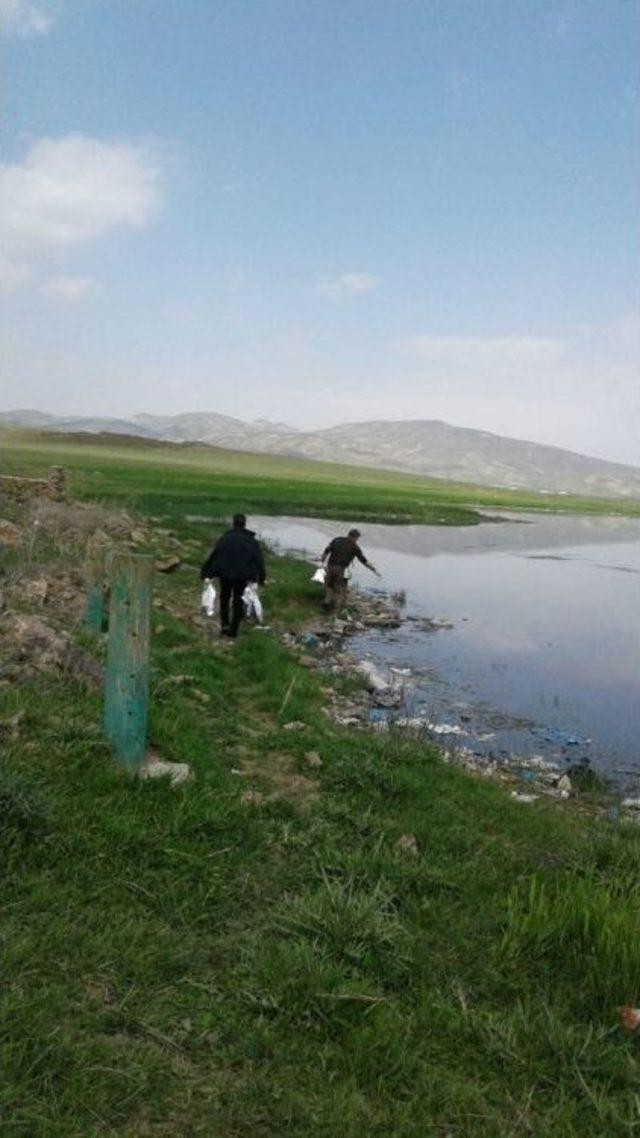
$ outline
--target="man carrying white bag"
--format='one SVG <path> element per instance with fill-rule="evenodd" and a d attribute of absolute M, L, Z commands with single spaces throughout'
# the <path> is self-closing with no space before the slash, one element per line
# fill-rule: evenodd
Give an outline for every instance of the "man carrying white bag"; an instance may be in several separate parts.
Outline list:
<path fill-rule="evenodd" d="M 201 577 L 205 585 L 203 592 L 203 605 L 208 616 L 215 600 L 215 591 L 210 581 L 216 577 L 220 584 L 220 618 L 222 635 L 233 639 L 237 637 L 240 623 L 245 613 L 245 609 L 255 613 L 258 620 L 262 618 L 262 607 L 255 584 L 265 584 L 266 571 L 263 553 L 253 532 L 246 528 L 246 518 L 244 514 L 235 514 L 233 520 L 233 526 L 218 541 L 201 569 Z M 209 586 L 214 594 L 212 601 Z"/>

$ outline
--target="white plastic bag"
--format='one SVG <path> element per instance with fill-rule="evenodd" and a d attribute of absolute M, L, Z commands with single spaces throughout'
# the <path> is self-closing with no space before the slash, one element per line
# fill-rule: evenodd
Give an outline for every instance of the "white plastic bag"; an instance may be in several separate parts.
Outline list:
<path fill-rule="evenodd" d="M 325 583 L 326 574 L 326 570 L 324 566 L 321 566 L 316 569 L 311 579 L 312 582 L 316 582 L 321 584 Z"/>
<path fill-rule="evenodd" d="M 245 613 L 248 618 L 254 616 L 258 623 L 262 625 L 263 619 L 263 607 L 258 592 L 257 585 L 251 583 L 246 586 L 243 595 L 243 600 L 245 608 Z"/>
<path fill-rule="evenodd" d="M 213 616 L 216 596 L 216 591 L 210 579 L 205 579 L 204 582 L 201 598 L 201 607 L 205 612 L 208 617 Z"/>

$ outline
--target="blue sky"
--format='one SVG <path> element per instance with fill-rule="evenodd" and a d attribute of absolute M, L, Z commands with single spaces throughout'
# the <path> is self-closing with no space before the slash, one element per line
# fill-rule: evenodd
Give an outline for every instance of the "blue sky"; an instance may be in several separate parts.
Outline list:
<path fill-rule="evenodd" d="M 5 151 L 0 183 L 7 334 L 3 404 L 85 415 L 206 410 L 313 426 L 372 418 L 432 418 L 561 445 L 626 462 L 640 462 L 637 358 L 637 4 L 629 0 L 0 0 L 5 22 Z"/>

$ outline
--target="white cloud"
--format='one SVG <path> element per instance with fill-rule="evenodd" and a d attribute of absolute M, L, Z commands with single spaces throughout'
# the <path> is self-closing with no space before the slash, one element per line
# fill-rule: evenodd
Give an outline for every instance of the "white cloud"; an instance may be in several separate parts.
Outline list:
<path fill-rule="evenodd" d="M 25 37 L 36 35 L 43 35 L 49 32 L 53 24 L 53 18 L 46 6 L 39 5 L 27 0 L 0 0 L 0 25 L 7 33 Z"/>
<path fill-rule="evenodd" d="M 41 285 L 40 290 L 47 298 L 66 305 L 72 305 L 79 302 L 95 289 L 96 285 L 95 281 L 88 277 L 77 277 L 62 275 L 58 275 L 48 279 Z"/>
<path fill-rule="evenodd" d="M 324 277 L 317 283 L 317 291 L 322 295 L 330 299 L 337 299 L 373 290 L 379 283 L 379 278 L 367 273 L 350 271 L 334 277 Z"/>
<path fill-rule="evenodd" d="M 396 345 L 398 350 L 415 361 L 434 369 L 455 372 L 484 371 L 492 369 L 502 372 L 512 369 L 548 364 L 561 358 L 566 350 L 563 342 L 554 338 L 544 338 L 525 335 L 491 336 L 487 337 L 418 335 L 400 340 Z"/>
<path fill-rule="evenodd" d="M 159 205 L 160 170 L 157 160 L 146 147 L 118 140 L 105 141 L 78 134 L 70 134 L 57 139 L 43 138 L 31 147 L 23 163 L 0 165 L 0 280 L 9 288 L 26 279 L 34 269 L 120 226 L 141 227 L 149 220 Z"/>

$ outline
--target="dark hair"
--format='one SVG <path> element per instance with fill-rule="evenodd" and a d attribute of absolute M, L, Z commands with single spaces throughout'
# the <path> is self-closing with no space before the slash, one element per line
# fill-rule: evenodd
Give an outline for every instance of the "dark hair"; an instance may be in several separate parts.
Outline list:
<path fill-rule="evenodd" d="M 361 536 L 360 531 L 354 528 L 348 532 L 348 536 L 353 539 L 356 540 Z"/>
<path fill-rule="evenodd" d="M 242 513 L 237 513 L 233 515 L 232 523 L 234 528 L 244 528 L 246 525 L 246 515 Z"/>

